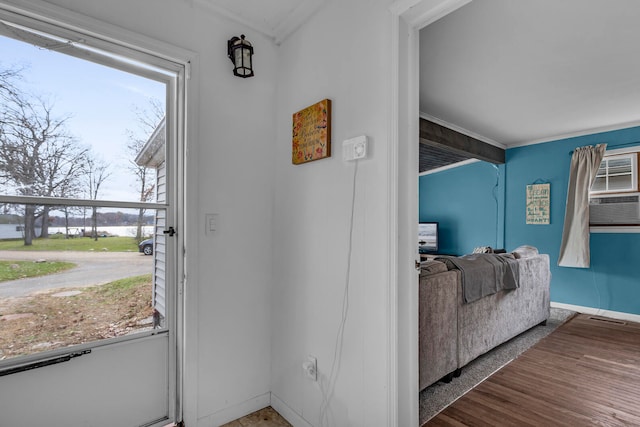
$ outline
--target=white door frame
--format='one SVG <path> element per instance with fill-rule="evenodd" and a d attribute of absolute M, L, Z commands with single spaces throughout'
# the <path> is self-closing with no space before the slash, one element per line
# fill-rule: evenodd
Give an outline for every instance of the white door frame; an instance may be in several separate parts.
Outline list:
<path fill-rule="evenodd" d="M 168 404 L 170 419 L 182 420 L 184 410 L 183 406 L 184 398 L 185 319 L 190 311 L 185 309 L 186 298 L 184 292 L 185 262 L 184 250 L 188 234 L 193 234 L 194 230 L 187 227 L 186 198 L 194 192 L 188 184 L 194 182 L 193 178 L 187 175 L 187 134 L 194 134 L 194 122 L 187 119 L 188 106 L 196 102 L 197 94 L 190 81 L 191 68 L 193 64 L 198 64 L 198 56 L 193 52 L 104 22 L 43 1 L 35 0 L 0 0 L 0 7 L 9 12 L 53 26 L 86 34 L 98 43 L 104 42 L 122 47 L 122 53 L 131 49 L 153 58 L 150 63 L 159 67 L 168 62 L 175 64 L 177 84 L 173 93 L 169 94 L 168 99 L 172 101 L 168 108 L 173 108 L 177 121 L 167 125 L 167 132 L 174 136 L 176 143 L 166 154 L 170 157 L 179 159 L 171 169 L 172 175 L 167 183 L 173 193 L 178 194 L 171 206 L 176 223 L 172 224 L 178 231 L 175 237 L 175 250 L 169 254 L 177 263 L 170 273 L 175 279 L 176 286 L 167 292 L 172 292 L 173 307 L 169 330 L 169 400 Z"/>
<path fill-rule="evenodd" d="M 389 371 L 388 426 L 419 426 L 418 391 L 418 276 L 413 261 L 418 259 L 416 239 L 418 219 L 418 186 L 419 104 L 419 30 L 470 2 L 472 0 L 397 0 L 391 7 L 392 49 L 391 56 L 392 68 L 390 140 L 389 149 L 389 192 L 388 196 L 389 218 L 388 242 L 390 261 L 388 322 L 389 354 Z"/>

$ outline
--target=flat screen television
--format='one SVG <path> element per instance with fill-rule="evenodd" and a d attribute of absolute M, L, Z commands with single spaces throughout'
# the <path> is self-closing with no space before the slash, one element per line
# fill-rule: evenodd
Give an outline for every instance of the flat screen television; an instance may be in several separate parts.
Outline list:
<path fill-rule="evenodd" d="M 438 222 L 420 222 L 418 230 L 418 237 L 419 253 L 431 254 L 438 252 Z"/>

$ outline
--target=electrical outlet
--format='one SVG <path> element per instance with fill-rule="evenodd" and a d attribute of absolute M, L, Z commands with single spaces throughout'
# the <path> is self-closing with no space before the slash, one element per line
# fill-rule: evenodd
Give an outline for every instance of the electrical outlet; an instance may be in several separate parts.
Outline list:
<path fill-rule="evenodd" d="M 343 141 L 343 160 L 350 161 L 365 158 L 367 155 L 367 145 L 368 141 L 365 135 L 357 137 Z"/>
<path fill-rule="evenodd" d="M 302 365 L 302 367 L 304 371 L 306 376 L 310 379 L 314 381 L 317 381 L 317 359 L 313 356 L 309 355 L 306 360 Z"/>

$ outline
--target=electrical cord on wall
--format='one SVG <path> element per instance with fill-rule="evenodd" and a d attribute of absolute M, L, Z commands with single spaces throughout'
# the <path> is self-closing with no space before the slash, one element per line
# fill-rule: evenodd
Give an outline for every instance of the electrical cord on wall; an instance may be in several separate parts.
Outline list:
<path fill-rule="evenodd" d="M 598 300 L 597 305 L 597 310 L 595 314 L 597 316 L 601 315 L 603 311 L 601 307 L 602 302 L 601 299 L 601 294 L 596 282 L 595 271 L 591 268 L 593 282 L 597 295 Z"/>
<path fill-rule="evenodd" d="M 348 315 L 349 305 L 349 294 L 352 252 L 356 190 L 358 166 L 359 161 L 357 159 L 354 166 L 351 207 L 349 226 L 349 233 L 347 251 L 347 262 L 344 291 L 343 295 L 341 320 L 336 337 L 334 349 L 334 354 L 328 379 L 326 390 L 321 389 L 322 395 L 322 402 L 320 408 L 320 426 L 329 426 L 329 410 L 335 389 L 335 384 L 339 375 L 344 338 L 344 333 Z"/>
<path fill-rule="evenodd" d="M 499 186 L 500 173 L 499 169 L 497 165 L 493 164 L 492 166 L 496 169 L 496 182 L 494 187 L 492 191 L 496 206 L 495 225 L 495 244 L 494 249 L 499 247 L 498 239 L 499 241 L 499 233 L 498 229 L 499 225 L 499 203 L 497 193 Z"/>

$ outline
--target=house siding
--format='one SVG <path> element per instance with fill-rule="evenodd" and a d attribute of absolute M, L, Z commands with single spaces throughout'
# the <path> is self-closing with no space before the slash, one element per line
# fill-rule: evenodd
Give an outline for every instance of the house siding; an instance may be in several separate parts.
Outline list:
<path fill-rule="evenodd" d="M 167 225 L 166 218 L 166 210 L 160 209 L 156 213 L 154 257 L 153 276 L 153 305 L 158 315 L 156 322 L 159 322 L 162 327 L 166 316 L 166 236 L 164 233 Z M 162 203 L 166 202 L 166 163 L 164 162 L 157 168 L 157 202 Z"/>

